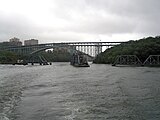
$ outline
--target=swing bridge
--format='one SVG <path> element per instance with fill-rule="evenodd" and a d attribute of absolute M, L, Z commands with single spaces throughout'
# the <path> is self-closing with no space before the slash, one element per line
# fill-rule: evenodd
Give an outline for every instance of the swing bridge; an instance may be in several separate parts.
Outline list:
<path fill-rule="evenodd" d="M 129 66 L 127 65 L 132 66 L 160 66 L 160 55 L 149 55 L 147 59 L 143 62 L 135 55 L 119 55 L 118 57 L 117 55 L 115 62 L 111 65 L 114 66 L 122 65 L 122 66 L 126 65 Z"/>

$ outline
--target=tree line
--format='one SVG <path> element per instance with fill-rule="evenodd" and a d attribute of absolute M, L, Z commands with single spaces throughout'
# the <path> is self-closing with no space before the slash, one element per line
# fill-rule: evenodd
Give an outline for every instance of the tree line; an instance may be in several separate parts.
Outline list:
<path fill-rule="evenodd" d="M 115 60 L 115 58 L 119 55 L 136 55 L 142 62 L 150 55 L 160 55 L 160 36 L 155 36 L 157 37 L 149 37 L 138 40 L 131 40 L 125 43 L 120 44 L 110 48 L 106 50 L 100 54 L 95 58 L 94 63 L 105 64 L 112 64 Z"/>
<path fill-rule="evenodd" d="M 42 56 L 49 62 L 69 62 L 71 57 L 70 53 L 66 52 L 49 51 L 44 51 L 42 52 L 41 52 L 35 55 L 36 57 L 36 55 L 38 56 Z M 17 60 L 23 60 L 27 61 L 29 58 L 29 56 L 27 55 L 23 55 L 17 54 L 13 52 L 9 51 L 0 51 L 0 64 L 12 64 L 17 62 Z"/>

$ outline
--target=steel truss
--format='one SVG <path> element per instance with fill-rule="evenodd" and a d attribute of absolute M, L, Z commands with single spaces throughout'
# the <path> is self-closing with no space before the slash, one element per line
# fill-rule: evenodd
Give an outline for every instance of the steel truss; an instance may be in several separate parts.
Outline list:
<path fill-rule="evenodd" d="M 119 55 L 118 57 L 117 55 L 115 62 L 114 61 L 113 66 L 118 65 L 142 65 L 142 63 L 139 58 L 135 55 Z"/>
<path fill-rule="evenodd" d="M 150 55 L 145 61 L 143 64 L 144 65 L 160 65 L 160 55 Z"/>

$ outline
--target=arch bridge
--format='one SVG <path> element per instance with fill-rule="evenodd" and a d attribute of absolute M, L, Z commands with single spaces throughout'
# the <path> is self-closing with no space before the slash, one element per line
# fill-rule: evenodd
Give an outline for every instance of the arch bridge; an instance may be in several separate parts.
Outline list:
<path fill-rule="evenodd" d="M 123 43 L 125 42 L 63 42 L 61 43 L 53 43 L 39 44 L 35 45 L 21 46 L 6 46 L 0 47 L 0 50 L 5 50 L 12 51 L 19 54 L 25 55 L 30 54 L 34 54 L 34 53 L 48 49 L 55 48 L 65 48 L 69 50 L 71 51 L 69 52 L 78 51 L 79 51 L 89 55 L 93 57 L 94 57 L 102 52 L 102 48 L 106 49 L 113 46 Z"/>

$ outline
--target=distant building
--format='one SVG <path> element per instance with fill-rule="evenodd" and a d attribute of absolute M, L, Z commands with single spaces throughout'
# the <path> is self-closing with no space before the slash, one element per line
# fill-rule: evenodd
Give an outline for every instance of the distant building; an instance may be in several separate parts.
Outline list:
<path fill-rule="evenodd" d="M 9 46 L 10 44 L 10 43 L 6 41 L 4 42 L 0 42 L 0 46 Z"/>
<path fill-rule="evenodd" d="M 26 40 L 24 41 L 24 45 L 37 45 L 38 44 L 38 40 L 34 39 L 30 39 L 32 40 Z"/>
<path fill-rule="evenodd" d="M 22 43 L 19 38 L 14 37 L 14 38 L 9 39 L 9 45 L 14 46 L 22 46 Z"/>
<path fill-rule="evenodd" d="M 19 42 L 20 40 L 21 39 L 15 37 L 10 39 L 9 38 L 9 42 Z"/>

